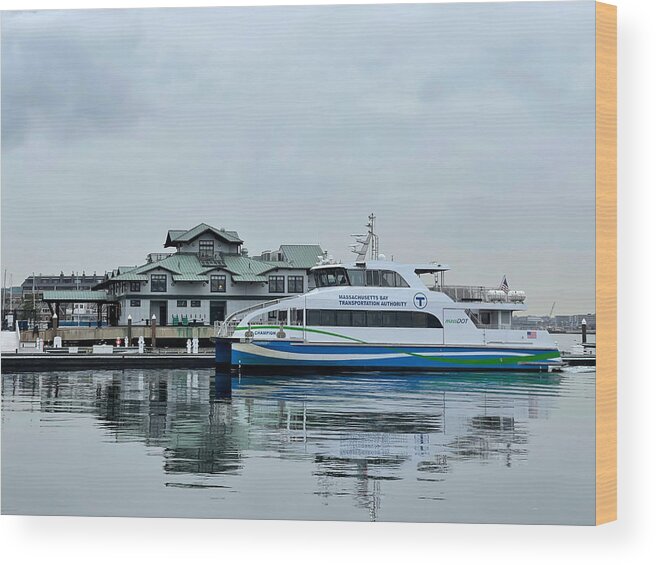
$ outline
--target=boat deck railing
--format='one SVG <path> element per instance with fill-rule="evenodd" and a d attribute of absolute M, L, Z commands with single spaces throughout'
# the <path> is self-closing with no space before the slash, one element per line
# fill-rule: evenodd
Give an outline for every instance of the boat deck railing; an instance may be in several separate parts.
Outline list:
<path fill-rule="evenodd" d="M 438 292 L 442 292 L 456 302 L 463 302 L 474 303 L 478 302 L 485 303 L 523 303 L 525 299 L 525 293 L 522 291 L 506 291 L 496 288 L 481 286 L 453 285 L 439 285 L 430 289 Z"/>
<path fill-rule="evenodd" d="M 256 310 L 277 304 L 286 299 L 284 297 L 250 306 L 234 312 L 227 317 L 223 322 L 215 322 L 216 337 L 231 337 L 234 333 L 235 329 L 246 315 Z"/>

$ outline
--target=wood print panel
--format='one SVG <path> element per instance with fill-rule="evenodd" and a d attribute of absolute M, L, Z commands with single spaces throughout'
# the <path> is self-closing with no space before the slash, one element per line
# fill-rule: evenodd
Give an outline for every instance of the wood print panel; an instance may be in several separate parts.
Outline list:
<path fill-rule="evenodd" d="M 617 383 L 616 318 L 617 267 L 616 214 L 617 210 L 616 85 L 617 78 L 616 59 L 617 26 L 616 7 L 598 2 L 596 8 L 596 282 L 597 328 L 596 440 L 596 521 L 598 525 L 616 519 L 617 462 Z"/>

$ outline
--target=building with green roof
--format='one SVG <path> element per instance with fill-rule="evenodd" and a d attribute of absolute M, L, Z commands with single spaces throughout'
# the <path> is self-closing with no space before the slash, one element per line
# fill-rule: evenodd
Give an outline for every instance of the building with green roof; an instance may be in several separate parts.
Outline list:
<path fill-rule="evenodd" d="M 314 286 L 309 271 L 324 253 L 319 245 L 282 245 L 277 252 L 266 252 L 256 257 L 249 257 L 237 232 L 202 223 L 188 230 L 168 230 L 164 244 L 164 248 L 175 248 L 173 253 L 150 253 L 143 265 L 117 267 L 94 289 L 106 292 L 116 311 L 113 317 L 120 326 L 126 324 L 130 315 L 133 324 L 148 324 L 154 315 L 158 325 L 213 324 L 235 311 L 273 299 L 304 293 Z"/>

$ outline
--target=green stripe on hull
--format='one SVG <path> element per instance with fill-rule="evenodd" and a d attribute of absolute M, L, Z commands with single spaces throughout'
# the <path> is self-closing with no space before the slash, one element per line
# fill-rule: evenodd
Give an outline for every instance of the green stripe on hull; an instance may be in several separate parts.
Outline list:
<path fill-rule="evenodd" d="M 467 359 L 447 357 L 438 357 L 411 352 L 398 347 L 385 345 L 378 346 L 394 352 L 416 357 L 429 361 L 462 365 L 490 366 L 491 365 L 510 365 L 523 364 L 560 359 L 560 353 L 556 350 L 544 353 L 519 357 L 495 357 L 484 359 Z M 323 330 L 319 330 L 302 326 L 282 326 L 282 328 L 291 331 L 303 331 L 335 337 L 362 344 L 370 345 L 372 343 L 349 336 Z M 260 325 L 256 326 L 251 326 L 250 329 L 281 329 L 281 326 L 269 325 Z M 235 331 L 245 331 L 249 329 L 248 327 L 236 327 Z"/>

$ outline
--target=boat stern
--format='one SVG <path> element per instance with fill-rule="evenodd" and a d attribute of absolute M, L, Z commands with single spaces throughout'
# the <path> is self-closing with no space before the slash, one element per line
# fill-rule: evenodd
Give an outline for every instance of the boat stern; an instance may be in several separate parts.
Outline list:
<path fill-rule="evenodd" d="M 231 338 L 217 337 L 215 345 L 215 362 L 217 366 L 226 367 L 231 366 L 232 360 L 232 344 L 233 340 Z"/>

